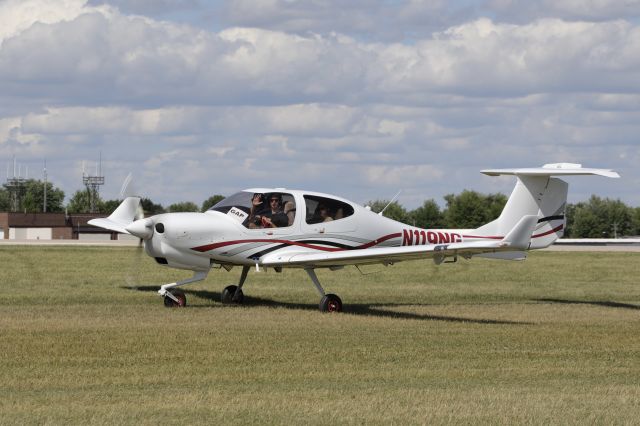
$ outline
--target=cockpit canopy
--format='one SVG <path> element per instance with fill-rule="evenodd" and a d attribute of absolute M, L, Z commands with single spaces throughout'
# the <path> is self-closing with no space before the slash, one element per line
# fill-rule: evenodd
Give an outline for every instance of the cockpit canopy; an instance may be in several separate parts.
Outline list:
<path fill-rule="evenodd" d="M 263 228 L 288 227 L 294 224 L 297 209 L 295 197 L 291 193 L 276 191 L 255 192 L 251 191 L 241 191 L 226 198 L 209 209 L 229 215 L 249 229 Z M 304 221 L 308 224 L 336 221 L 346 218 L 354 214 L 354 207 L 346 202 L 325 196 L 318 195 L 304 194 Z"/>

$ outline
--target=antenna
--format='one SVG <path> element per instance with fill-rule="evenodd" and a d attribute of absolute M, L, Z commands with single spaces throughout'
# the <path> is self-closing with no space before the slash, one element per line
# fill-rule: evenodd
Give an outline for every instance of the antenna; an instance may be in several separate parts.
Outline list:
<path fill-rule="evenodd" d="M 87 189 L 89 197 L 90 211 L 92 213 L 97 212 L 97 203 L 99 196 L 99 187 L 104 184 L 105 181 L 104 176 L 101 175 L 101 152 L 99 162 L 96 166 L 96 175 L 89 175 L 85 173 L 84 160 L 83 163 L 83 183 Z"/>
<path fill-rule="evenodd" d="M 387 207 L 393 203 L 398 197 L 402 191 L 403 190 L 399 190 L 392 199 L 378 214 L 378 215 L 382 216 L 384 211 L 385 211 Z"/>

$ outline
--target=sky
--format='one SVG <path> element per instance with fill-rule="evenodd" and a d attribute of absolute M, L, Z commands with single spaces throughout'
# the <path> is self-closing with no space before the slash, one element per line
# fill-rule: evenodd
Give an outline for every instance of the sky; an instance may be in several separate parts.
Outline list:
<path fill-rule="evenodd" d="M 105 199 L 119 198 L 122 183 L 131 172 L 138 193 L 164 205 L 184 201 L 199 203 L 214 194 L 228 195 L 247 187 L 282 187 L 332 193 L 362 204 L 374 199 L 389 199 L 401 189 L 400 204 L 413 209 L 429 198 L 444 204 L 442 196 L 468 189 L 488 193 L 510 193 L 514 178 L 481 176 L 480 169 L 540 166 L 546 163 L 568 162 L 617 170 L 623 178 L 570 177 L 569 202 L 585 201 L 592 194 L 640 205 L 640 0 L 307 0 L 0 0 L 0 165 L 12 176 L 14 156 L 22 176 L 41 178 L 45 159 L 49 179 L 69 196 L 82 187 L 82 170 L 93 173 L 100 156 L 105 183 L 100 194 Z"/>

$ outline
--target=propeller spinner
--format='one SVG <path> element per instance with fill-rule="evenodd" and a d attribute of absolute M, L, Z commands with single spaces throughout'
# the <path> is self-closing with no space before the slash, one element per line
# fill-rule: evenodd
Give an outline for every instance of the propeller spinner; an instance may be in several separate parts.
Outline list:
<path fill-rule="evenodd" d="M 128 233 L 144 240 L 150 239 L 153 235 L 154 231 L 153 227 L 154 223 L 150 218 L 136 220 L 124 228 Z"/>

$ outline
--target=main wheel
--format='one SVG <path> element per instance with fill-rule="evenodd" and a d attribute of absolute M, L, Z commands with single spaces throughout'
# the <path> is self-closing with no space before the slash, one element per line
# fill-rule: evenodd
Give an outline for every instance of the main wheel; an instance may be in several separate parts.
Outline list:
<path fill-rule="evenodd" d="M 186 297 L 184 293 L 176 291 L 173 292 L 169 292 L 178 299 L 178 303 L 171 298 L 167 296 L 164 297 L 164 306 L 167 307 L 185 307 L 187 303 L 186 301 Z"/>
<path fill-rule="evenodd" d="M 321 300 L 319 305 L 320 311 L 325 312 L 342 312 L 342 301 L 337 295 L 333 294 L 326 294 Z"/>
<path fill-rule="evenodd" d="M 221 302 L 224 304 L 231 304 L 233 303 L 240 304 L 243 302 L 244 296 L 242 291 L 243 290 L 239 289 L 237 297 L 235 301 L 233 298 L 238 288 L 236 285 L 228 285 L 223 291 L 221 297 Z"/>

